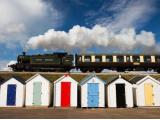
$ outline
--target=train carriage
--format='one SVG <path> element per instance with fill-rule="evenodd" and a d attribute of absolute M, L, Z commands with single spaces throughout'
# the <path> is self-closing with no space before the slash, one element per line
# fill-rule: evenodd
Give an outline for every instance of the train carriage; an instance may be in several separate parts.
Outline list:
<path fill-rule="evenodd" d="M 160 72 L 160 68 L 157 66 L 160 66 L 160 55 L 123 55 L 119 54 L 115 55 L 107 54 L 109 55 L 96 55 L 92 54 L 90 55 L 77 55 L 76 58 L 76 66 L 78 70 L 79 68 L 82 72 L 86 72 L 88 71 L 92 72 L 93 71 L 100 72 L 104 69 L 108 69 L 120 71 L 122 72 L 126 70 L 131 71 L 135 70 L 135 71 L 139 70 L 143 70 L 145 71 L 153 69 L 154 70 L 158 72 Z"/>
<path fill-rule="evenodd" d="M 95 71 L 96 72 L 100 72 L 104 70 L 105 69 L 117 70 L 118 72 L 131 71 L 137 71 L 141 70 L 145 71 L 152 70 L 156 71 L 160 73 L 160 55 L 150 55 L 144 54 L 146 55 L 138 54 L 82 54 L 76 55 L 64 53 L 52 53 L 54 54 L 34 55 L 25 55 L 25 54 L 17 56 L 17 63 L 9 66 L 14 70 L 12 71 L 51 71 L 64 72 L 69 71 L 74 68 L 79 69 L 83 72 L 91 72 Z"/>

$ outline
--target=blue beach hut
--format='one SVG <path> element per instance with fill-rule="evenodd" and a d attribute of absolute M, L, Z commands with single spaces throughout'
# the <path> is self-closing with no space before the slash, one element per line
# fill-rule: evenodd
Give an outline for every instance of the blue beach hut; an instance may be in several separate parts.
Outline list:
<path fill-rule="evenodd" d="M 105 107 L 105 85 L 106 83 L 98 77 L 94 74 L 96 73 L 93 73 L 87 76 L 82 80 L 80 81 L 81 95 L 81 107 Z"/>

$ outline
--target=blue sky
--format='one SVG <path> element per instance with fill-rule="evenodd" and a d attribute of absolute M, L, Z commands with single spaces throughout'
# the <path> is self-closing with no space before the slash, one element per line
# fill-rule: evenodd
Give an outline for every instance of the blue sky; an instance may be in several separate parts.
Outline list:
<path fill-rule="evenodd" d="M 8 62 L 12 60 L 16 60 L 17 55 L 21 53 L 25 47 L 29 40 L 29 44 L 37 44 L 35 45 L 30 45 L 30 49 L 28 50 L 28 54 L 33 54 L 50 52 L 55 51 L 61 51 L 66 50 L 71 52 L 79 47 L 82 51 L 95 52 L 113 51 L 117 46 L 119 50 L 125 51 L 129 50 L 138 51 L 143 47 L 146 51 L 150 48 L 149 50 L 155 47 L 159 50 L 158 46 L 160 39 L 160 0 L 29 0 L 25 1 L 19 0 L 0 0 L 0 49 L 1 53 L 0 62 L 0 69 L 3 69 Z M 96 31 L 100 30 L 104 34 L 109 34 L 108 36 L 104 35 L 102 41 L 96 41 L 96 39 L 101 39 L 101 35 Z M 88 41 L 87 40 L 83 41 L 84 45 L 81 41 L 88 35 L 95 35 L 99 36 L 94 39 L 87 36 Z M 80 40 L 79 36 L 75 36 L 72 33 L 76 33 L 83 30 L 82 36 L 83 36 Z M 50 34 L 43 36 L 50 28 L 55 30 L 51 32 L 52 36 L 49 36 Z M 40 38 L 37 36 L 41 34 L 43 39 L 42 43 L 39 43 Z M 122 48 L 119 44 L 126 46 L 128 45 L 130 49 L 126 48 Z M 104 45 L 104 43 L 106 38 L 114 40 L 105 41 L 109 43 Z M 57 38 L 52 35 L 57 35 L 56 31 L 60 31 Z M 47 41 L 52 43 L 49 47 Z M 73 45 L 66 43 L 68 42 L 73 42 Z M 30 40 L 34 36 L 35 36 L 35 40 Z M 62 32 L 65 31 L 65 38 Z M 67 31 L 72 30 L 71 34 Z M 70 39 L 72 40 L 67 41 L 66 38 Z M 56 44 L 57 40 L 60 44 Z M 125 32 L 128 35 L 124 36 Z M 97 24 L 99 26 L 94 28 Z M 65 40 L 60 41 L 61 38 Z M 131 35 L 135 33 L 137 35 Z M 132 40 L 134 37 L 136 40 Z M 87 45 L 91 42 L 91 45 Z M 79 46 L 76 44 L 80 44 Z"/>

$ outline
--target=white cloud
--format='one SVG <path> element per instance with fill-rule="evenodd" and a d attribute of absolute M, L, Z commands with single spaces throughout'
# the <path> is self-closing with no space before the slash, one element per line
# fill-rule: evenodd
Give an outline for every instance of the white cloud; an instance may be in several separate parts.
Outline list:
<path fill-rule="evenodd" d="M 11 61 L 5 60 L 1 60 L 0 63 L 0 71 L 9 71 L 13 70 L 9 67 L 8 66 L 16 63 L 16 61 L 12 60 Z"/>
<path fill-rule="evenodd" d="M 72 50 L 77 48 L 81 50 L 87 49 L 92 47 L 94 46 L 103 48 L 107 49 L 108 48 L 117 49 L 123 51 L 133 50 L 139 48 L 143 48 L 147 49 L 151 48 L 155 46 L 155 38 L 153 33 L 152 32 L 142 31 L 138 34 L 133 28 L 127 28 L 123 29 L 119 32 L 110 31 L 105 27 L 104 27 L 97 25 L 92 28 L 81 27 L 77 25 L 71 29 L 67 32 L 61 31 L 56 31 L 53 29 L 48 30 L 47 32 L 42 35 L 32 37 L 28 40 L 26 48 L 31 49 L 36 49 L 40 48 L 50 50 L 64 49 L 65 50 Z M 153 49 L 152 52 L 154 51 Z"/>
<path fill-rule="evenodd" d="M 50 18 L 50 21 L 53 20 L 52 22 L 53 26 L 57 24 L 60 18 L 60 13 L 52 7 L 48 3 L 43 1 L 44 0 L 1 0 L 0 3 L 0 44 L 3 44 L 8 47 L 8 48 L 18 44 L 24 44 L 27 39 L 28 36 L 33 30 L 40 31 L 41 26 L 45 23 L 48 23 L 49 25 L 48 21 Z"/>
<path fill-rule="evenodd" d="M 105 4 L 97 11 L 89 11 L 89 13 L 86 13 L 87 17 L 87 22 L 90 21 L 94 21 L 90 23 L 95 24 L 99 24 L 106 27 L 110 30 L 113 30 L 118 31 L 124 28 L 131 28 L 129 27 L 137 28 L 142 27 L 143 23 L 144 23 L 151 17 L 155 10 L 156 9 L 154 4 L 155 2 L 155 0 L 150 1 L 142 0 L 114 0 L 112 4 L 111 5 Z"/>

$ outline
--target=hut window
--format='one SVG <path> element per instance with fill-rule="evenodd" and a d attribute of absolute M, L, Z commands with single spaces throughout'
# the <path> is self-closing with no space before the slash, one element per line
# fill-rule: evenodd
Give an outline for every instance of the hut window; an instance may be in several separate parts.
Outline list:
<path fill-rule="evenodd" d="M 113 61 L 113 57 L 111 56 L 106 56 L 106 62 L 112 62 Z"/>
<path fill-rule="evenodd" d="M 151 62 L 151 56 L 144 56 L 144 62 Z"/>
<path fill-rule="evenodd" d="M 156 62 L 160 62 L 160 56 L 155 56 L 155 60 Z"/>
<path fill-rule="evenodd" d="M 102 61 L 102 57 L 100 56 L 96 56 L 95 58 L 95 62 L 101 62 Z"/>
<path fill-rule="evenodd" d="M 85 56 L 84 61 L 87 62 L 91 62 L 91 57 L 89 56 Z"/>
<path fill-rule="evenodd" d="M 133 56 L 133 62 L 140 62 L 140 57 L 138 56 Z"/>
<path fill-rule="evenodd" d="M 124 56 L 117 56 L 117 62 L 124 62 Z"/>

